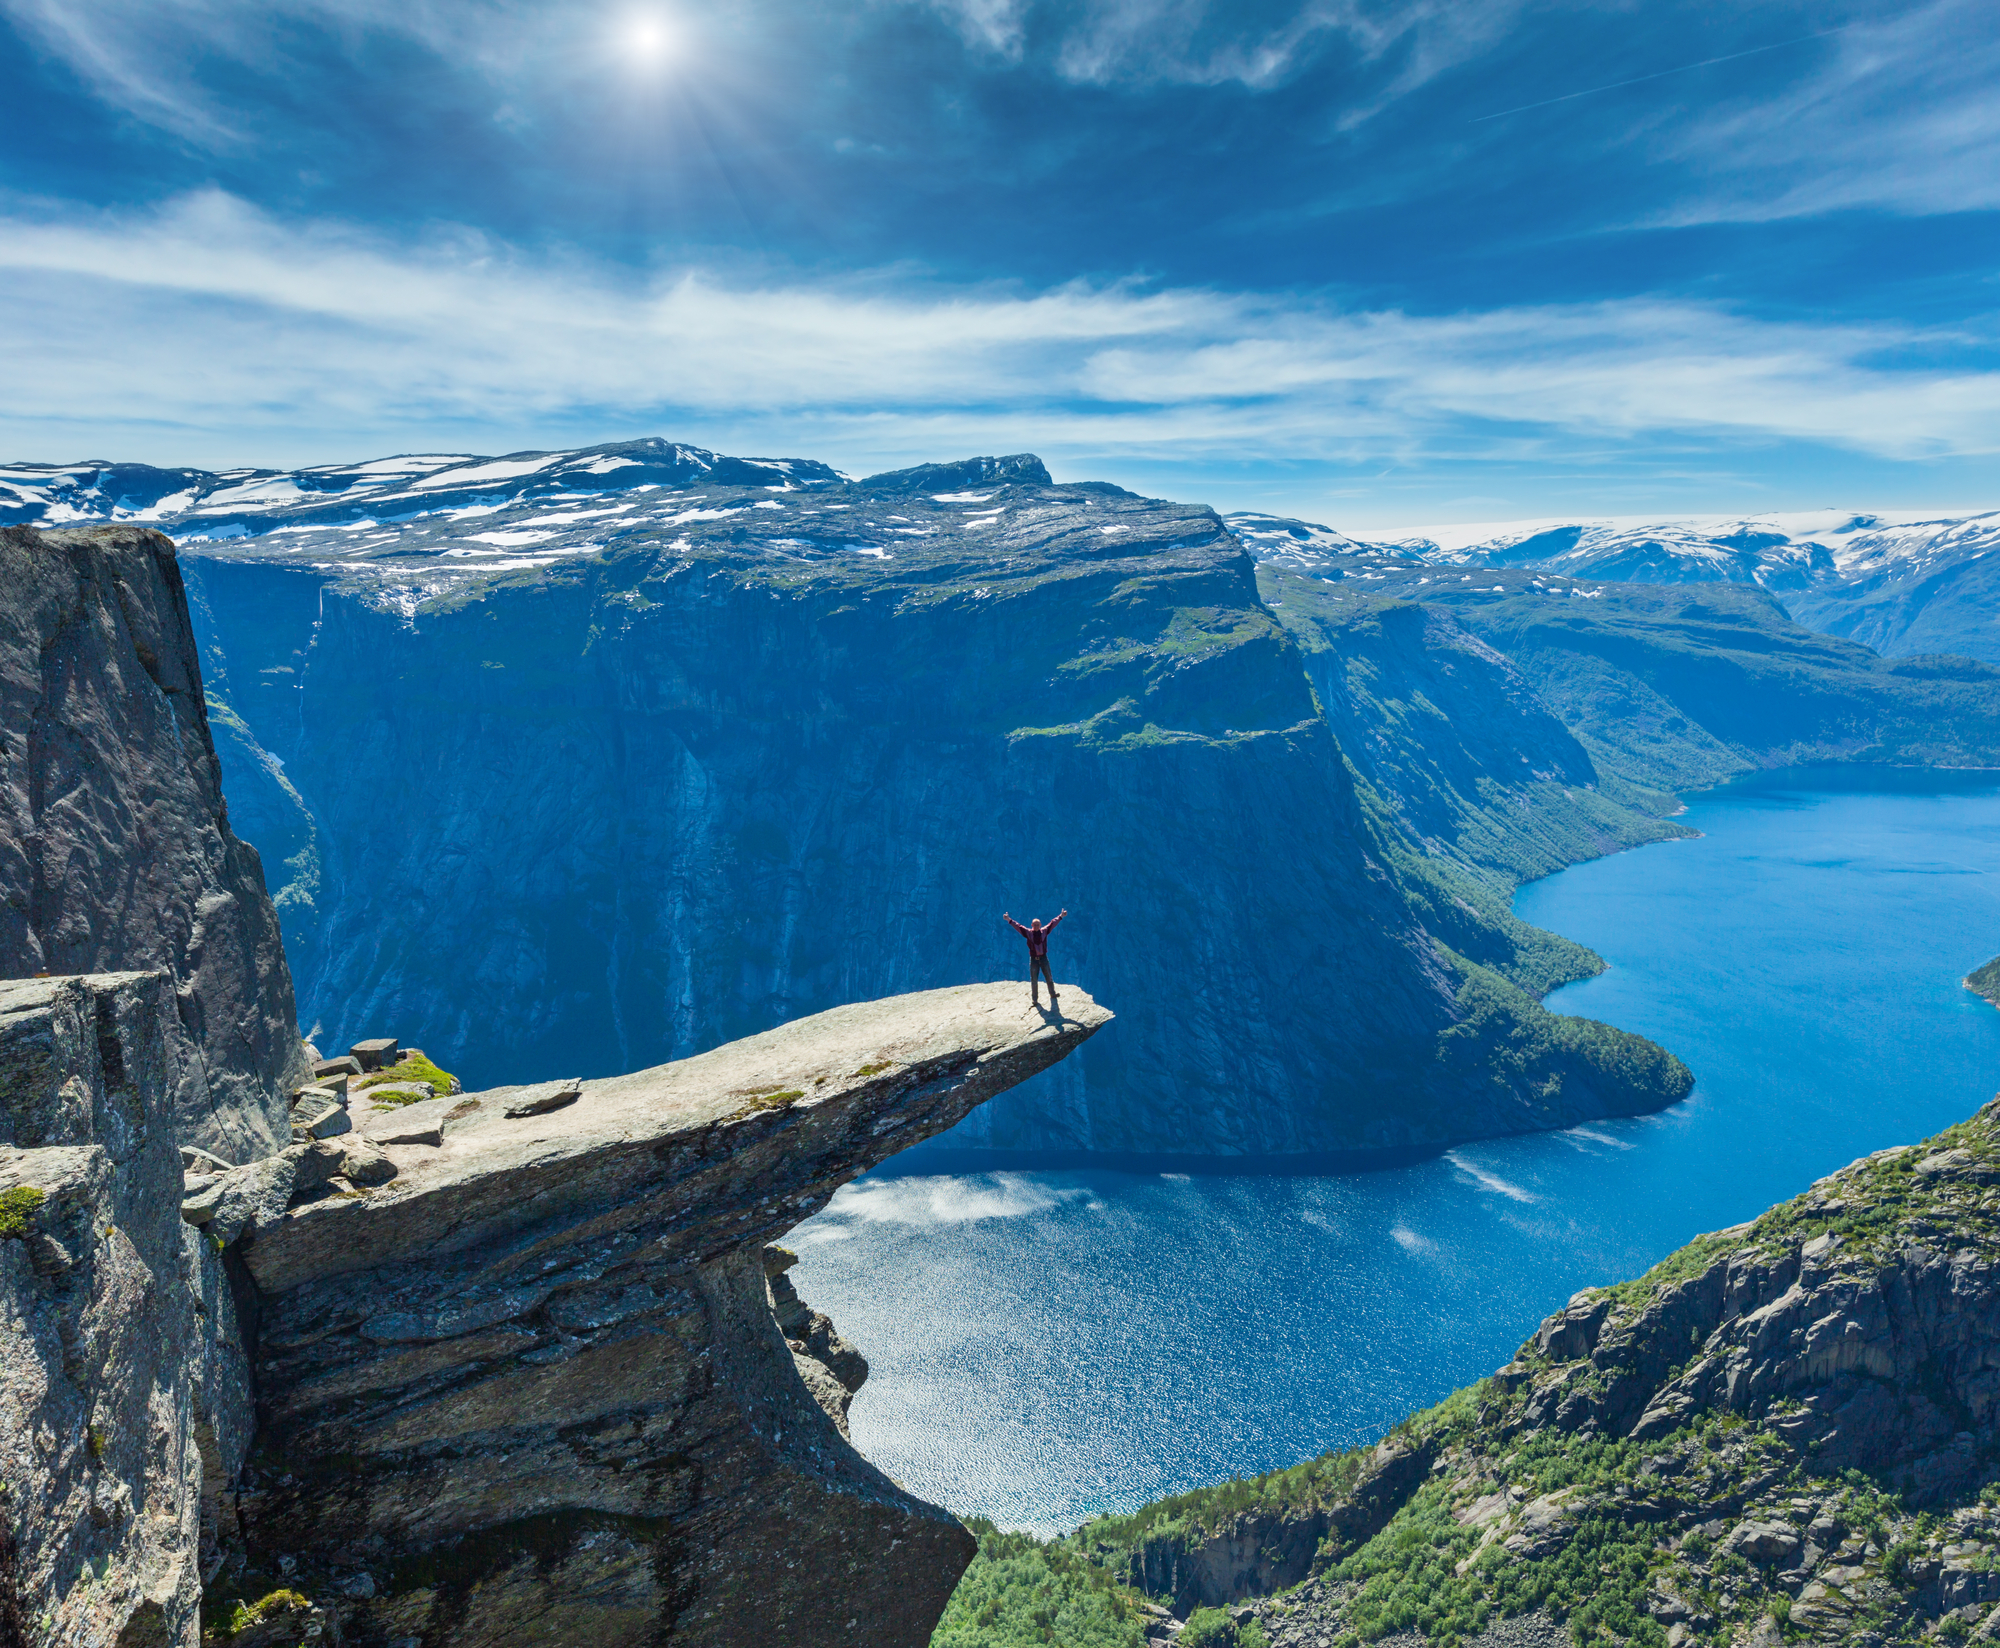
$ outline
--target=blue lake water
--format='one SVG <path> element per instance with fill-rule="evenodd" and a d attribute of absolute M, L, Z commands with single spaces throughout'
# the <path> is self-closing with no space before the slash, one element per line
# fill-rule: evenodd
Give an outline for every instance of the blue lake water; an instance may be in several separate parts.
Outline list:
<path fill-rule="evenodd" d="M 800 1289 L 869 1357 L 873 1370 L 851 1413 L 855 1444 L 907 1487 L 959 1511 L 1045 1532 L 1194 1486 L 1359 1442 L 1504 1362 L 1538 1321 L 1580 1287 L 1634 1275 L 1694 1234 L 1742 1221 L 1863 1153 L 1930 1133 L 1970 1113 L 2000 1088 L 2000 1013 L 1961 987 L 1962 975 L 2000 951 L 2000 775 L 1821 770 L 1770 775 L 1695 797 L 1686 816 L 1701 839 L 1657 845 L 1574 868 L 1520 890 L 1519 914 L 1595 947 L 1610 971 L 1551 995 L 1548 1005 L 1646 1033 L 1681 1055 L 1698 1075 L 1692 1098 L 1659 1116 L 1461 1147 L 1417 1166 L 1348 1175 L 1179 1176 L 1095 1170 L 868 1178 L 794 1234 Z"/>

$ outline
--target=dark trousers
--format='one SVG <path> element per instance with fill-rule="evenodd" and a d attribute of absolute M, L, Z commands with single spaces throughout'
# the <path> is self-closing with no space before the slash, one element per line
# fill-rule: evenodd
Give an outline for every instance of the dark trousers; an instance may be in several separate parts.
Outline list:
<path fill-rule="evenodd" d="M 1036 993 L 1038 977 L 1047 979 L 1052 1001 L 1055 999 L 1056 989 L 1049 963 L 1046 956 L 1038 957 L 1030 956 L 1030 973 L 1031 997 Z"/>

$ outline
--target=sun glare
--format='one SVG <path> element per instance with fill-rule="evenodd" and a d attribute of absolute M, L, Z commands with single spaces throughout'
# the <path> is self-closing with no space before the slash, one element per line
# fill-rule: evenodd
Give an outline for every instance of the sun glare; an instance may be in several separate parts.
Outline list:
<path fill-rule="evenodd" d="M 622 32 L 622 43 L 630 61 L 642 65 L 656 65 L 672 56 L 676 42 L 674 31 L 665 19 L 657 15 L 641 14 L 628 19 Z"/>

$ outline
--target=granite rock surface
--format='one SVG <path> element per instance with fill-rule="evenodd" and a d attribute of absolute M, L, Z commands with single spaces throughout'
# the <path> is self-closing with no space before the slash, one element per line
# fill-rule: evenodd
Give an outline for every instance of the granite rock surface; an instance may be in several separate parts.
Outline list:
<path fill-rule="evenodd" d="M 866 1365 L 789 1287 L 766 1244 L 816 1211 L 849 1179 L 1074 1052 L 1111 1019 L 1084 992 L 1065 990 L 1062 1013 L 1030 1010 L 1016 985 L 961 986 L 836 1009 L 675 1064 L 584 1084 L 574 1104 L 517 1116 L 510 1088 L 456 1098 L 434 1143 L 383 1143 L 396 1175 L 373 1190 L 300 1172 L 287 1211 L 245 1227 L 242 1253 L 259 1289 L 260 1451 L 240 1507 L 249 1560 L 338 1601 L 342 1631 L 453 1648 L 547 1635 L 598 1645 L 840 1643 L 921 1647 L 971 1553 L 972 1539 L 951 1515 L 908 1494 L 856 1454 L 844 1438 L 845 1409 Z"/>
<path fill-rule="evenodd" d="M 180 1216 L 183 1164 L 175 1139 L 173 1064 L 164 1028 L 177 1022 L 171 979 L 160 973 L 0 982 L 0 1204 L 14 1213 L 0 1228 L 0 1627 L 38 1648 L 153 1648 L 199 1641 L 201 1590 L 235 1531 L 231 1486 L 249 1448 L 255 1412 L 226 1257 Z"/>
<path fill-rule="evenodd" d="M 230 830 L 180 569 L 169 540 L 142 527 L 100 526 L 65 530 L 0 529 L 0 931 L 0 973 L 21 976 L 162 968 L 172 980 L 175 1013 L 163 1028 L 174 1125 L 183 1140 L 244 1162 L 287 1139 L 286 1089 L 304 1076 L 290 974 L 257 852 Z"/>

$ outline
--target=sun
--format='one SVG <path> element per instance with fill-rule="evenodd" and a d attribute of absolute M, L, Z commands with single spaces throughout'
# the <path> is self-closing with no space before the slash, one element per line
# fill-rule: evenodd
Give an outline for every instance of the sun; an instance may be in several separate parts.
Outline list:
<path fill-rule="evenodd" d="M 656 14 L 643 13 L 631 16 L 626 21 L 621 32 L 620 43 L 629 60 L 637 64 L 652 65 L 663 62 L 673 55 L 676 44 L 676 34 L 668 20 Z"/>

